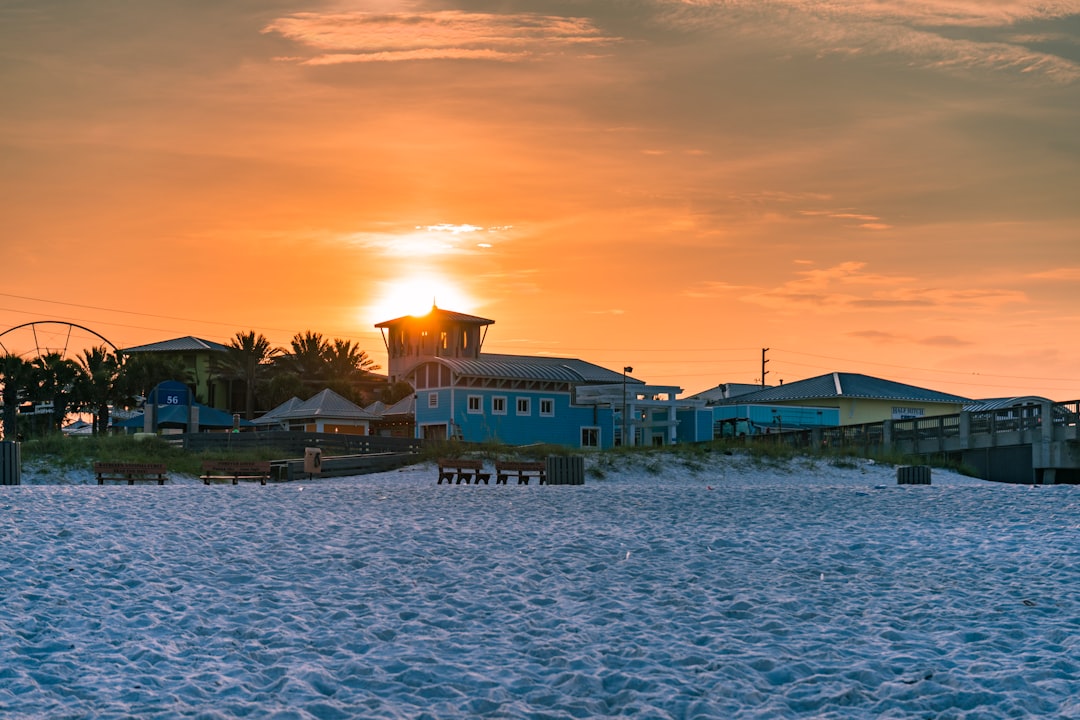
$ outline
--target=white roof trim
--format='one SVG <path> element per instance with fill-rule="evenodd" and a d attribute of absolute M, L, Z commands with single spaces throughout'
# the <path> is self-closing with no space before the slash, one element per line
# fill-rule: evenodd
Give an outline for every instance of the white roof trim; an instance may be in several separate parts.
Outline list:
<path fill-rule="evenodd" d="M 834 385 L 836 393 L 839 396 L 843 395 L 843 391 L 839 376 L 839 373 L 835 372 L 831 375 L 833 375 Z"/>

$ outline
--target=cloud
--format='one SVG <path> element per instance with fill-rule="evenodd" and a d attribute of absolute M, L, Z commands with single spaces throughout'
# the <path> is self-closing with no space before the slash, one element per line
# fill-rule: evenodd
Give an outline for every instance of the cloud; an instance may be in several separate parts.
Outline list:
<path fill-rule="evenodd" d="M 880 343 L 899 344 L 916 344 L 939 347 L 960 347 L 972 345 L 972 342 L 950 335 L 939 335 L 922 338 L 914 338 L 903 334 L 887 332 L 876 330 L 864 330 L 845 333 L 849 336 Z"/>
<path fill-rule="evenodd" d="M 463 59 L 514 62 L 562 52 L 582 46 L 593 47 L 613 42 L 616 38 L 604 36 L 589 19 L 532 14 L 510 14 L 506 15 L 445 10 L 429 12 L 380 13 L 366 12 L 337 12 L 331 13 L 299 12 L 275 20 L 263 29 L 263 33 L 276 33 L 318 53 L 300 62 L 310 65 L 322 65 L 363 62 L 387 62 L 442 59 Z"/>
<path fill-rule="evenodd" d="M 850 261 L 824 268 L 813 268 L 797 271 L 795 278 L 776 287 L 740 294 L 743 301 L 794 314 L 805 312 L 822 313 L 898 311 L 915 309 L 974 314 L 998 312 L 1005 305 L 1027 303 L 1029 298 L 1021 291 L 992 288 L 958 289 L 947 287 L 925 287 L 915 277 L 866 272 L 866 262 Z"/>
<path fill-rule="evenodd" d="M 863 0 L 672 0 L 672 5 L 687 10 L 669 16 L 675 25 L 698 26 L 712 14 L 715 22 L 726 22 L 730 13 L 747 13 L 767 18 L 763 31 L 774 38 L 779 34 L 821 56 L 900 55 L 914 66 L 947 71 L 978 70 L 1013 73 L 1028 77 L 1040 77 L 1053 82 L 1072 83 L 1080 80 L 1080 64 L 1069 58 L 1028 47 L 1040 43 L 1040 34 L 1009 33 L 1019 23 L 1049 22 L 1080 14 L 1080 0 L 879 0 L 870 3 Z"/>
<path fill-rule="evenodd" d="M 461 255 L 491 248 L 491 237 L 510 230 L 513 226 L 504 226 L 488 228 L 467 224 L 438 224 L 405 229 L 374 232 L 360 232 L 338 237 L 335 241 L 374 251 L 384 256 L 405 257 L 426 257 L 442 255 Z"/>
<path fill-rule="evenodd" d="M 959 347 L 972 345 L 973 343 L 951 335 L 936 335 L 919 340 L 918 342 L 925 345 L 941 347 Z"/>
<path fill-rule="evenodd" d="M 1080 281 L 1080 267 L 1065 267 L 1052 269 L 1035 273 L 1028 274 L 1027 277 L 1034 279 L 1057 281 Z"/>
<path fill-rule="evenodd" d="M 873 230 L 884 230 L 891 229 L 893 226 L 883 222 L 877 216 L 846 211 L 812 210 L 800 211 L 800 215 L 808 217 L 820 217 L 845 221 L 858 221 L 855 226 L 862 229 Z"/>

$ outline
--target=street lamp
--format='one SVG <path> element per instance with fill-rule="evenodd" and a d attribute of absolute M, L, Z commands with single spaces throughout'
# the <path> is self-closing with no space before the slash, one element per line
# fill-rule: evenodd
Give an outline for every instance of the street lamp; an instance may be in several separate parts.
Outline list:
<path fill-rule="evenodd" d="M 627 374 L 633 372 L 632 366 L 625 366 L 623 369 L 623 376 L 622 380 L 623 388 L 622 419 L 622 433 L 621 442 L 624 447 L 627 443 Z"/>

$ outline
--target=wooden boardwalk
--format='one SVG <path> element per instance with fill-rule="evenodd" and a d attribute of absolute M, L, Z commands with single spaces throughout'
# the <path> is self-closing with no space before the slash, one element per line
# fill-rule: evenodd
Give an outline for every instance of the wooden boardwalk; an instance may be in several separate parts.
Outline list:
<path fill-rule="evenodd" d="M 796 445 L 838 449 L 853 448 L 865 454 L 906 454 L 924 456 L 943 456 L 958 460 L 974 470 L 984 479 L 1008 482 L 1041 484 L 1080 483 L 1080 399 L 1062 403 L 1047 402 L 982 411 L 900 420 L 787 432 L 766 437 Z"/>

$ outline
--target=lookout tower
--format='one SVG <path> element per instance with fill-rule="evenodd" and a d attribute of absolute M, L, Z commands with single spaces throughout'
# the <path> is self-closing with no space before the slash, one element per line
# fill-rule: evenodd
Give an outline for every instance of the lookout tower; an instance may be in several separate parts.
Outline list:
<path fill-rule="evenodd" d="M 475 359 L 479 357 L 487 326 L 494 324 L 493 320 L 440 309 L 435 304 L 427 314 L 420 316 L 405 316 L 375 324 L 381 331 L 388 355 L 388 376 L 391 383 L 402 380 L 411 369 L 421 362 L 440 357 L 452 358 Z"/>

